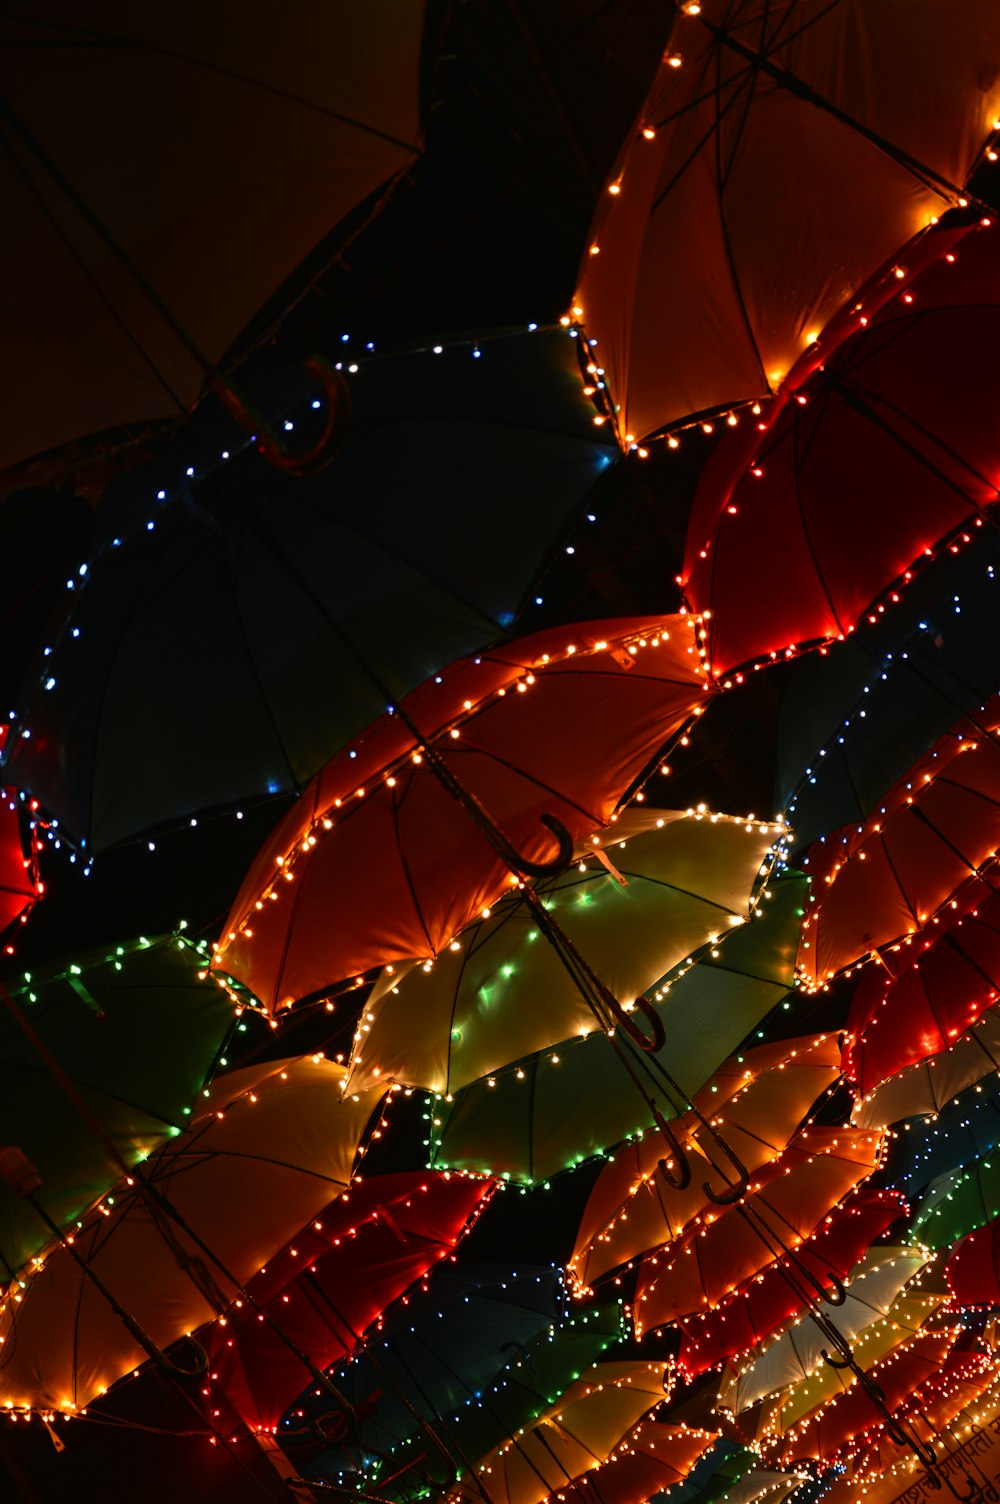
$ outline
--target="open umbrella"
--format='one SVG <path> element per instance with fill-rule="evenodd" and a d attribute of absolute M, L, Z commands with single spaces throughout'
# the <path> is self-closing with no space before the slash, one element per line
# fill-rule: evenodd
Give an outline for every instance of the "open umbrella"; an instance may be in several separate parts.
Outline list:
<path fill-rule="evenodd" d="M 416 968 L 392 986 L 395 976 L 383 979 L 361 1015 L 348 1077 L 355 1090 L 386 1079 L 448 1094 L 523 1057 L 601 1027 L 570 972 L 539 932 L 533 911 L 514 893 L 463 934 L 435 962 Z M 688 956 L 750 918 L 760 869 L 784 832 L 781 826 L 704 813 L 665 812 L 652 828 L 536 887 L 536 893 L 603 983 L 627 1006 Z"/>
<path fill-rule="evenodd" d="M 684 1480 L 717 1439 L 718 1433 L 684 1425 L 674 1425 L 647 1419 L 600 1465 L 573 1482 L 573 1496 L 583 1504 L 644 1504 L 647 1499 L 664 1495 Z"/>
<path fill-rule="evenodd" d="M 476 1476 L 463 1476 L 445 1496 L 449 1499 L 483 1499 L 477 1482 L 480 1476 L 494 1504 L 537 1504 L 605 1462 L 609 1455 L 643 1418 L 663 1402 L 670 1387 L 669 1367 L 665 1364 L 622 1361 L 597 1364 L 572 1385 L 556 1407 L 476 1464 Z"/>
<path fill-rule="evenodd" d="M 207 978 L 208 947 L 178 934 L 108 946 L 18 974 L 0 988 L 0 1142 L 17 1146 L 33 1163 L 42 1181 L 38 1197 L 49 1217 L 64 1228 L 125 1171 L 186 1126 L 205 1081 L 220 1064 L 226 1041 L 235 1029 L 238 1003 L 222 977 Z M 0 1259 L 9 1278 L 51 1238 L 51 1229 L 23 1198 L 6 1185 L 0 1186 Z"/>
<path fill-rule="evenodd" d="M 611 820 L 617 805 L 678 728 L 703 706 L 704 682 L 688 617 L 622 619 L 551 630 L 455 664 L 413 693 L 321 771 L 265 843 L 244 881 L 223 931 L 215 963 L 245 982 L 273 1010 L 374 967 L 440 953 L 472 918 L 497 900 L 515 879 L 512 867 L 535 871 L 555 850 L 552 819 L 563 825 L 569 847 Z"/>
<path fill-rule="evenodd" d="M 785 994 L 791 978 L 790 948 L 800 924 L 802 879 L 794 874 L 776 879 L 762 894 L 753 919 L 671 973 L 650 996 L 667 1038 L 662 1051 L 650 1055 L 622 1040 L 620 1026 L 613 1039 L 601 1031 L 525 1058 L 455 1093 L 451 1102 L 438 1102 L 432 1129 L 432 1159 L 440 1166 L 504 1173 L 521 1181 L 544 1179 L 632 1135 L 651 1130 L 658 1114 L 663 1122 L 685 1113 L 694 1095 L 734 1047 L 744 1040 Z"/>
<path fill-rule="evenodd" d="M 852 998 L 844 1045 L 844 1074 L 863 1096 L 910 1065 L 938 1054 L 969 1030 L 1000 996 L 1000 896 L 989 881 L 966 885 L 957 917 L 935 928 L 905 950 L 887 957 L 884 967 L 871 967 L 862 974 Z"/>
<path fill-rule="evenodd" d="M 726 1209 L 716 1217 L 712 1211 L 680 1244 L 663 1255 L 651 1254 L 640 1263 L 635 1302 L 636 1335 L 725 1304 L 771 1263 L 784 1259 L 812 1234 L 829 1212 L 874 1171 L 880 1160 L 884 1142 L 881 1134 L 841 1128 L 811 1127 L 794 1138 L 784 1156 L 785 1171 L 748 1196 L 742 1206 Z"/>
<path fill-rule="evenodd" d="M 20 828 L 20 817 L 13 801 L 0 800 L 0 934 L 19 921 L 24 923 L 42 891 L 34 855 L 25 857 Z"/>
<path fill-rule="evenodd" d="M 981 1157 L 962 1165 L 932 1181 L 915 1209 L 912 1225 L 912 1235 L 914 1239 L 936 1249 L 948 1248 L 977 1228 L 983 1227 L 1000 1213 L 1000 1158 L 988 1152 Z"/>
<path fill-rule="evenodd" d="M 860 1100 L 853 1109 L 852 1120 L 856 1125 L 866 1127 L 883 1126 L 921 1115 L 934 1115 L 947 1104 L 955 1101 L 961 1092 L 1000 1069 L 1000 1013 L 994 1005 L 970 1030 L 947 1049 L 925 1061 L 907 1069 Z"/>
<path fill-rule="evenodd" d="M 680 1322 L 683 1338 L 678 1363 L 693 1376 L 761 1342 L 802 1309 L 802 1297 L 779 1263 L 770 1266 L 731 1302 Z M 830 1212 L 813 1234 L 796 1248 L 797 1258 L 820 1284 L 832 1274 L 843 1281 L 873 1243 L 905 1212 L 905 1203 L 899 1193 L 864 1185 L 844 1203 Z"/>
<path fill-rule="evenodd" d="M 706 470 L 690 517 L 683 577 L 687 599 L 696 610 L 709 613 L 709 659 L 716 675 L 808 644 L 843 637 L 884 590 L 905 585 L 913 569 L 954 533 L 982 523 L 995 501 L 996 445 L 988 416 L 995 399 L 994 376 L 981 339 L 992 321 L 1000 321 L 996 287 L 1000 231 L 982 229 L 927 269 L 872 318 L 858 313 L 858 332 L 830 354 L 788 402 L 778 402 L 751 439 L 736 434 Z M 780 556 L 781 589 L 761 590 Z"/>
<path fill-rule="evenodd" d="M 1000 743 L 993 734 L 1000 728 L 1000 701 L 994 700 L 976 716 L 977 730 L 970 732 L 966 720 L 945 736 L 898 781 L 863 826 L 844 829 L 815 844 L 803 864 L 813 877 L 812 906 L 803 923 L 800 963 L 808 982 L 816 985 L 875 950 L 916 935 L 969 879 L 978 877 L 1000 846 Z"/>
<path fill-rule="evenodd" d="M 669 1184 L 663 1163 L 671 1158 L 671 1148 L 655 1130 L 616 1151 L 595 1181 L 583 1214 L 567 1269 L 572 1279 L 585 1286 L 644 1252 L 680 1238 L 690 1223 L 711 1208 L 703 1183 L 713 1166 L 705 1159 L 703 1176 L 693 1176 L 685 1190 Z M 816 1099 L 838 1079 L 836 1040 L 822 1036 L 758 1046 L 726 1063 L 699 1092 L 696 1099 L 751 1174 L 759 1178 L 770 1163 L 777 1161 Z M 673 1130 L 682 1142 L 689 1136 L 697 1146 L 700 1140 L 698 1124 L 682 1117 Z M 712 1155 L 712 1142 L 704 1138 L 705 1154 Z"/>
<path fill-rule="evenodd" d="M 1000 47 L 987 10 L 975 0 L 953 8 L 928 7 L 901 26 L 896 12 L 873 3 L 845 8 L 816 1 L 790 9 L 755 0 L 708 0 L 697 7 L 680 5 L 669 49 L 594 224 L 574 300 L 610 390 L 622 433 L 640 438 L 684 418 L 762 396 L 774 388 L 841 305 L 912 235 L 961 198 L 961 188 L 993 123 L 997 95 L 981 83 Z M 910 106 L 912 88 L 927 102 L 918 120 Z M 866 68 L 845 67 L 840 60 L 859 54 Z"/>
<path fill-rule="evenodd" d="M 221 1313 L 237 1298 L 246 1300 L 245 1284 L 300 1228 L 349 1185 L 359 1142 L 378 1102 L 378 1093 L 344 1098 L 342 1069 L 320 1058 L 308 1058 L 240 1070 L 220 1079 L 192 1125 L 151 1155 L 141 1171 L 118 1183 L 68 1240 L 53 1244 L 23 1286 L 13 1283 L 0 1310 L 0 1402 L 17 1407 L 62 1411 L 80 1408 L 150 1356 Z M 128 1326 L 81 1267 L 81 1258 L 130 1318 Z"/>
<path fill-rule="evenodd" d="M 963 1306 L 1000 1304 L 1000 1225 L 994 1218 L 970 1232 L 960 1240 L 953 1250 L 946 1266 L 946 1275 L 955 1302 Z"/>
<path fill-rule="evenodd" d="M 331 465 L 310 479 L 282 476 L 250 450 L 189 479 L 182 460 L 170 455 L 124 478 L 102 501 L 97 543 L 66 599 L 67 618 L 55 637 L 46 637 L 21 691 L 7 750 L 7 778 L 33 795 L 76 840 L 95 850 L 201 813 L 299 789 L 366 724 L 454 658 L 505 638 L 542 561 L 613 451 L 599 441 L 576 368 L 573 341 L 562 330 L 484 339 L 474 360 L 470 348 L 370 358 L 349 378 L 353 417 L 350 437 Z"/>
<path fill-rule="evenodd" d="M 412 162 L 422 143 L 418 95 L 424 8 L 419 2 L 364 10 L 295 4 L 276 32 L 268 15 L 226 3 L 207 16 L 194 4 L 153 5 L 131 13 L 109 2 L 89 8 L 85 18 L 62 0 L 34 0 L 3 21 L 4 219 L 18 231 L 6 236 L 2 253 L 5 347 L 2 399 L 8 421 L 0 468 L 94 431 L 183 413 L 216 377 L 216 366 L 249 318 L 327 233 L 369 194 Z M 262 184 L 281 181 L 281 212 Z"/>

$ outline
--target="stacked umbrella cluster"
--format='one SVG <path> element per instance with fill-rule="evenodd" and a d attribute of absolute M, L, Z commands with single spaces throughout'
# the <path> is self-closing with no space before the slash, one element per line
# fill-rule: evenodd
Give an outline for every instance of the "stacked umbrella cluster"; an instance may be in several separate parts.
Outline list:
<path fill-rule="evenodd" d="M 0 1461 L 13 1499 L 58 1499 L 93 1467 L 109 1498 L 322 1498 L 604 1504 L 996 1498 L 1000 1477 L 1000 718 L 998 609 L 1000 238 L 990 205 L 1000 102 L 1000 22 L 986 0 L 752 0 L 564 6 L 533 16 L 511 0 L 444 9 L 391 0 L 348 13 L 303 2 L 279 21 L 250 7 L 94 7 L 85 22 L 55 0 L 34 0 L 6 21 L 0 121 L 10 219 L 2 452 L 11 710 L 3 742 L 0 1208 Z"/>

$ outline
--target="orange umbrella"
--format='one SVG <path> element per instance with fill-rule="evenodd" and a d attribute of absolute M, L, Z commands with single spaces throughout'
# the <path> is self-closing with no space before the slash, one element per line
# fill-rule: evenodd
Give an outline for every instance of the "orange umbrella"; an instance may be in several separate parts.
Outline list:
<path fill-rule="evenodd" d="M 680 1191 L 668 1182 L 662 1165 L 671 1158 L 671 1147 L 655 1131 L 618 1149 L 595 1182 L 583 1214 L 567 1269 L 571 1278 L 587 1286 L 612 1269 L 682 1236 L 689 1224 L 711 1208 L 702 1183 L 712 1176 L 712 1166 L 700 1153 L 689 1186 Z M 822 1036 L 759 1046 L 727 1061 L 695 1099 L 758 1182 L 767 1179 L 767 1167 L 778 1159 L 818 1096 L 838 1079 L 838 1050 L 835 1038 Z M 691 1118 L 683 1117 L 674 1126 L 676 1136 L 712 1155 L 712 1142 Z"/>
<path fill-rule="evenodd" d="M 669 49 L 594 223 L 572 310 L 598 344 L 591 361 L 606 383 L 624 442 L 773 391 L 834 314 L 899 247 L 961 198 L 961 188 L 988 134 L 1000 99 L 990 64 L 1000 53 L 1000 19 L 988 4 L 970 0 L 907 11 L 905 27 L 895 11 L 877 2 L 844 6 L 813 0 L 776 8 L 767 0 L 706 0 L 681 6 Z"/>
<path fill-rule="evenodd" d="M 604 1464 L 573 1481 L 573 1499 L 581 1504 L 645 1504 L 646 1500 L 663 1493 L 686 1478 L 698 1460 L 718 1439 L 720 1433 L 648 1420 L 642 1423 L 630 1438 L 620 1444 Z"/>
<path fill-rule="evenodd" d="M 892 788 L 864 825 L 846 828 L 813 845 L 803 865 L 813 877 L 812 906 L 803 924 L 799 965 L 814 987 L 871 952 L 916 935 L 971 876 L 976 878 L 1000 845 L 1000 699 L 995 697 L 976 719 L 979 730 L 970 734 L 967 718 L 941 738 Z"/>
<path fill-rule="evenodd" d="M 678 1249 L 644 1259 L 639 1269 L 635 1302 L 636 1335 L 725 1304 L 758 1274 L 782 1256 L 783 1247 L 795 1248 L 811 1235 L 825 1215 L 877 1168 L 885 1141 L 882 1133 L 841 1128 L 813 1127 L 797 1135 L 782 1158 L 782 1173 L 749 1196 L 743 1205 L 716 1215 L 709 1211 Z"/>
<path fill-rule="evenodd" d="M 558 848 L 564 865 L 575 842 L 610 822 L 617 805 L 682 723 L 702 709 L 705 683 L 689 617 L 594 622 L 542 632 L 480 656 L 460 660 L 404 699 L 398 708 L 328 763 L 277 827 L 254 862 L 232 907 L 214 963 L 247 983 L 272 1012 L 374 967 L 440 953 L 473 917 L 481 914 L 516 880 L 512 869 L 538 871 Z M 563 828 L 558 842 L 552 820 Z"/>

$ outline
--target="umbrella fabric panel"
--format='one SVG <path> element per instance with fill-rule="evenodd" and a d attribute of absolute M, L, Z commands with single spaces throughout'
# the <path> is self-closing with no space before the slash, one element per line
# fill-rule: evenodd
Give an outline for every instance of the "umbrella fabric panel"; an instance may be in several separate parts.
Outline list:
<path fill-rule="evenodd" d="M 510 888 L 511 873 L 462 807 L 436 777 L 398 717 L 386 716 L 351 749 L 328 763 L 261 849 L 232 907 L 215 960 L 274 1009 L 375 966 L 439 954 L 466 924 Z M 620 799 L 680 725 L 700 709 L 705 696 L 691 622 L 683 617 L 581 624 L 534 635 L 502 649 L 457 663 L 406 699 L 406 713 L 521 853 L 531 860 L 552 859 L 554 840 L 539 818 L 546 812 L 563 821 L 576 841 L 610 820 Z"/>
<path fill-rule="evenodd" d="M 356 1036 L 350 1079 L 356 1087 L 387 1079 L 446 1093 L 539 1050 L 595 1029 L 599 1024 L 555 949 L 545 941 L 531 908 L 513 896 L 499 903 L 489 919 L 473 926 L 432 964 L 416 969 L 365 1009 Z M 612 848 L 613 874 L 596 860 L 536 889 L 553 918 L 604 984 L 627 1006 L 682 959 L 749 918 L 753 884 L 782 827 L 719 817 L 667 816 L 663 827 Z"/>
<path fill-rule="evenodd" d="M 639 438 L 684 418 L 759 397 L 774 389 L 831 317 L 901 245 L 954 202 L 992 125 L 994 106 L 981 91 L 980 59 L 994 58 L 999 44 L 985 6 L 927 7 L 918 17 L 893 5 L 772 7 L 757 0 L 719 1 L 677 18 L 670 46 L 595 222 L 574 302 L 598 350 L 622 430 Z M 932 168 L 931 175 L 905 164 L 905 155 Z M 911 103 L 919 94 L 928 111 L 918 116 Z"/>
<path fill-rule="evenodd" d="M 953 1046 L 885 1083 L 857 1103 L 852 1114 L 852 1121 L 859 1126 L 883 1126 L 923 1114 L 934 1114 L 970 1086 L 982 1080 L 1000 1067 L 1000 1016 L 994 1006 L 965 1036 L 957 1040 Z"/>
<path fill-rule="evenodd" d="M 197 399 L 207 378 L 204 367 L 175 326 L 214 364 L 266 299 L 341 218 L 414 159 L 421 143 L 418 91 L 424 7 L 418 0 L 360 10 L 298 3 L 276 29 L 267 10 L 227 4 L 207 14 L 194 4 L 148 6 L 139 14 L 113 0 L 89 10 L 84 25 L 73 4 L 39 0 L 4 21 L 7 171 L 1 188 L 5 221 L 19 230 L 4 240 L 3 286 L 19 291 L 4 304 L 7 439 L 0 468 L 85 434 L 140 420 L 174 416 Z M 280 214 L 262 184 L 281 182 Z"/>

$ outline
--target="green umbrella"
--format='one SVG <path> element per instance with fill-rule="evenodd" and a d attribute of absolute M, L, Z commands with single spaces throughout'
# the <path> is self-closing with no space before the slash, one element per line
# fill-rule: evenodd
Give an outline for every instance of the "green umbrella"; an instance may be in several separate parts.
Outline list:
<path fill-rule="evenodd" d="M 180 1132 L 236 1021 L 234 994 L 206 971 L 209 959 L 206 947 L 177 934 L 112 946 L 17 975 L 0 993 L 0 1143 L 14 1145 L 25 1153 L 43 1179 L 38 1198 L 54 1221 L 67 1226 L 122 1174 L 122 1162 L 132 1166 L 168 1137 Z M 11 1276 L 52 1236 L 25 1200 L 5 1186 L 0 1186 L 0 1262 Z"/>
<path fill-rule="evenodd" d="M 664 1119 L 678 1116 L 686 1105 L 620 1036 L 614 1040 L 599 1033 L 535 1054 L 455 1093 L 453 1101 L 437 1100 L 432 1117 L 432 1155 L 435 1166 L 491 1171 L 521 1181 L 542 1180 L 653 1126 L 650 1108 L 628 1074 L 645 1068 L 643 1080 Z M 799 873 L 786 873 L 772 882 L 762 895 L 753 919 L 672 972 L 655 992 L 666 1035 L 662 1062 L 689 1098 L 790 990 L 806 881 Z"/>
<path fill-rule="evenodd" d="M 933 1180 L 918 1205 L 913 1220 L 911 1232 L 912 1240 L 936 1249 L 949 1248 L 967 1234 L 984 1225 L 1000 1214 L 1000 1154 L 988 1152 L 983 1158 L 977 1159 Z"/>
<path fill-rule="evenodd" d="M 491 916 L 469 927 L 439 959 L 414 968 L 401 980 L 384 975 L 360 1020 L 349 1080 L 355 1091 L 390 1080 L 447 1094 L 526 1056 L 599 1029 L 595 1016 L 560 956 L 540 931 L 535 914 L 517 893 L 494 906 Z M 763 864 L 783 833 L 782 826 L 698 812 L 662 813 L 656 827 L 591 856 L 537 889 L 553 919 L 608 989 L 626 1006 L 699 948 L 746 921 L 751 916 L 754 886 Z"/>

